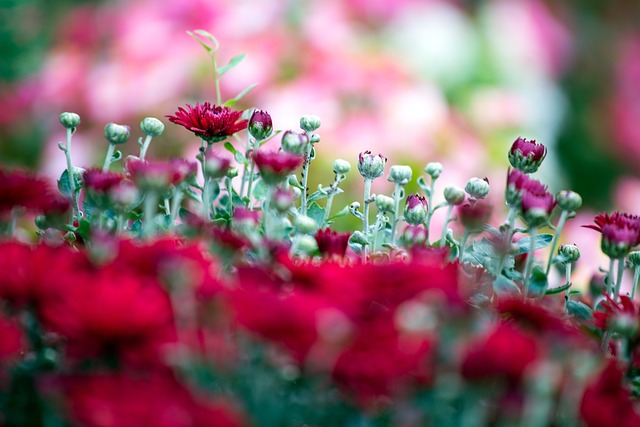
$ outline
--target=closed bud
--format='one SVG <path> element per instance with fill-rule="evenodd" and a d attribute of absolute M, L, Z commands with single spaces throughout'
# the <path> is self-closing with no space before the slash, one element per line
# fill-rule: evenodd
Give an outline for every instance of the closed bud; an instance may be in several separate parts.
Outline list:
<path fill-rule="evenodd" d="M 460 188 L 456 186 L 449 186 L 444 189 L 444 197 L 448 204 L 453 205 L 459 205 L 463 203 L 465 199 L 465 191 Z"/>
<path fill-rule="evenodd" d="M 546 147 L 542 144 L 536 143 L 536 140 L 528 140 L 519 136 L 514 142 L 508 154 L 509 161 L 512 166 L 526 174 L 536 172 L 544 159 L 546 155 L 547 151 Z"/>
<path fill-rule="evenodd" d="M 321 138 L 319 134 L 315 133 L 314 133 L 310 136 L 310 140 L 311 144 L 315 144 L 314 145 L 320 142 Z"/>
<path fill-rule="evenodd" d="M 280 213 L 284 213 L 288 211 L 293 205 L 294 201 L 294 196 L 291 190 L 279 188 L 273 193 L 272 206 Z"/>
<path fill-rule="evenodd" d="M 466 183 L 465 190 L 472 198 L 477 199 L 484 199 L 488 195 L 490 188 L 489 183 L 487 178 L 482 179 L 475 177 L 472 178 Z"/>
<path fill-rule="evenodd" d="M 558 251 L 558 255 L 560 255 L 563 259 L 564 263 L 569 264 L 575 263 L 580 257 L 580 253 L 579 249 L 576 245 L 572 244 L 564 244 L 559 247 Z"/>
<path fill-rule="evenodd" d="M 67 129 L 75 129 L 80 123 L 80 117 L 78 114 L 71 112 L 63 112 L 60 116 L 59 120 L 63 127 Z"/>
<path fill-rule="evenodd" d="M 412 170 L 410 166 L 402 165 L 395 165 L 391 166 L 388 178 L 388 181 L 402 185 L 406 185 L 410 181 L 412 177 Z"/>
<path fill-rule="evenodd" d="M 405 228 L 401 236 L 401 240 L 406 247 L 411 247 L 415 246 L 422 245 L 427 241 L 428 235 L 427 230 L 425 226 L 421 224 L 417 225 L 410 225 Z"/>
<path fill-rule="evenodd" d="M 108 142 L 115 145 L 122 144 L 128 140 L 130 136 L 130 130 L 129 126 L 125 125 L 116 124 L 111 122 L 106 125 L 104 129 L 104 135 Z"/>
<path fill-rule="evenodd" d="M 395 203 L 393 198 L 382 194 L 378 194 L 375 199 L 375 205 L 377 209 L 381 212 L 392 212 L 394 209 L 394 203 Z"/>
<path fill-rule="evenodd" d="M 404 212 L 404 218 L 406 222 L 412 225 L 418 225 L 423 223 L 426 221 L 428 210 L 428 205 L 426 200 L 424 197 L 414 194 L 409 196 L 408 196 L 405 207 Z"/>
<path fill-rule="evenodd" d="M 307 235 L 300 235 L 296 236 L 293 247 L 295 251 L 301 254 L 308 255 L 312 255 L 316 253 L 318 249 L 318 246 L 316 240 L 313 236 Z"/>
<path fill-rule="evenodd" d="M 253 113 L 249 121 L 248 128 L 250 134 L 257 140 L 261 140 L 265 139 L 271 135 L 273 129 L 271 116 L 267 112 L 262 110 L 256 109 Z"/>
<path fill-rule="evenodd" d="M 424 170 L 432 179 L 436 179 L 440 176 L 444 169 L 442 164 L 438 162 L 430 162 L 425 166 Z"/>
<path fill-rule="evenodd" d="M 351 168 L 351 164 L 347 161 L 342 159 L 336 159 L 333 163 L 333 171 L 337 174 L 345 175 L 349 172 Z"/>
<path fill-rule="evenodd" d="M 530 227 L 536 228 L 547 224 L 549 219 L 549 214 L 544 208 L 540 208 L 536 207 L 528 210 L 529 211 L 524 212 L 524 216 L 525 220 Z"/>
<path fill-rule="evenodd" d="M 308 132 L 313 132 L 321 126 L 321 120 L 319 116 L 315 115 L 304 115 L 300 120 L 300 128 Z"/>
<path fill-rule="evenodd" d="M 366 151 L 359 154 L 359 158 L 358 167 L 359 173 L 366 179 L 372 180 L 378 178 L 383 175 L 385 166 L 387 161 L 386 157 L 385 157 L 380 154 L 375 155 L 370 152 L 372 151 Z"/>
<path fill-rule="evenodd" d="M 557 204 L 563 211 L 574 212 L 578 210 L 582 205 L 582 200 L 581 196 L 577 193 L 569 190 L 564 190 L 559 192 L 556 196 L 556 200 Z"/>
<path fill-rule="evenodd" d="M 281 146 L 284 151 L 289 153 L 296 154 L 303 154 L 306 150 L 309 143 L 309 139 L 307 135 L 303 133 L 297 133 L 293 131 L 289 130 L 283 134 L 281 141 Z"/>
<path fill-rule="evenodd" d="M 617 333 L 621 335 L 629 338 L 633 338 L 637 335 L 639 328 L 638 318 L 631 313 L 624 311 L 620 311 L 611 317 L 610 322 L 608 326 L 608 330 L 614 333 Z"/>
<path fill-rule="evenodd" d="M 297 233 L 304 234 L 310 234 L 315 233 L 318 227 L 317 223 L 313 218 L 303 215 L 298 215 L 294 221 L 294 228 Z"/>
<path fill-rule="evenodd" d="M 237 167 L 233 166 L 231 166 L 228 170 L 226 174 L 227 177 L 232 179 L 238 176 L 239 175 L 239 171 Z"/>
<path fill-rule="evenodd" d="M 146 117 L 141 121 L 140 125 L 141 129 L 144 134 L 152 137 L 156 137 L 161 135 L 164 131 L 165 126 L 161 121 L 156 118 L 152 117 Z"/>

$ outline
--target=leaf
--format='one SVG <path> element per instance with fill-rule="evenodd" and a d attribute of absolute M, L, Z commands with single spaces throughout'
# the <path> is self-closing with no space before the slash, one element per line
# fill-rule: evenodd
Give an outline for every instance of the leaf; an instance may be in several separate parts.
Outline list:
<path fill-rule="evenodd" d="M 534 245 L 534 250 L 542 249 L 550 244 L 553 239 L 553 234 L 540 234 L 535 236 Z M 515 243 L 517 247 L 516 256 L 522 254 L 529 252 L 530 248 L 531 241 L 531 237 L 529 236 L 521 239 Z"/>
<path fill-rule="evenodd" d="M 249 165 L 250 163 L 248 159 L 246 158 L 244 154 L 239 151 L 236 151 L 234 158 L 238 164 Z"/>
<path fill-rule="evenodd" d="M 224 148 L 235 156 L 237 151 L 230 142 L 225 142 L 224 144 Z"/>
<path fill-rule="evenodd" d="M 539 266 L 535 266 L 532 271 L 531 278 L 529 284 L 528 292 L 528 296 L 539 297 L 544 296 L 548 287 L 548 280 L 543 268 Z"/>
<path fill-rule="evenodd" d="M 325 198 L 328 196 L 328 193 L 324 192 L 318 190 L 308 196 L 307 203 L 311 203 L 311 202 Z"/>
<path fill-rule="evenodd" d="M 214 53 L 218 50 L 219 46 L 219 42 L 217 40 L 213 35 L 208 32 L 204 30 L 196 30 L 192 32 L 187 30 L 187 34 L 199 43 L 208 53 L 214 52 Z M 213 47 L 205 43 L 197 36 L 205 38 L 212 42 Z"/>
<path fill-rule="evenodd" d="M 66 168 L 62 174 L 61 174 L 60 178 L 57 182 L 58 189 L 61 194 L 67 197 L 72 197 L 72 191 L 70 186 L 68 170 Z M 78 175 L 75 175 L 75 189 L 76 193 L 79 192 L 82 184 L 80 180 Z"/>
<path fill-rule="evenodd" d="M 590 320 L 593 316 L 593 311 L 590 307 L 583 303 L 578 301 L 573 301 L 568 301 L 566 306 L 568 313 L 577 318 L 583 320 Z"/>
<path fill-rule="evenodd" d="M 230 107 L 234 105 L 241 99 L 251 91 L 259 84 L 255 83 L 246 88 L 233 98 L 226 101 L 223 105 L 226 106 Z"/>
<path fill-rule="evenodd" d="M 220 186 L 218 182 L 214 180 L 211 180 L 208 185 L 209 199 L 210 203 L 213 203 L 216 199 L 220 193 Z"/>
<path fill-rule="evenodd" d="M 234 68 L 242 62 L 246 56 L 246 54 L 239 54 L 230 59 L 230 60 L 227 65 L 221 67 L 216 70 L 221 78 L 225 73 Z"/>
<path fill-rule="evenodd" d="M 315 220 L 316 224 L 320 227 L 323 223 L 325 210 L 316 203 L 314 202 L 309 205 L 307 212 L 307 216 L 308 216 Z"/>
<path fill-rule="evenodd" d="M 265 181 L 260 180 L 255 183 L 252 192 L 253 197 L 257 200 L 264 200 L 267 195 L 268 186 L 263 182 Z"/>
<path fill-rule="evenodd" d="M 499 275 L 493 283 L 493 289 L 496 294 L 500 297 L 513 296 L 517 296 L 521 295 L 521 291 L 515 282 L 509 279 L 502 275 Z"/>
<path fill-rule="evenodd" d="M 417 183 L 420 188 L 424 191 L 428 198 L 430 196 L 431 190 L 430 186 L 427 184 L 426 183 L 423 176 L 421 176 L 417 179 Z"/>
<path fill-rule="evenodd" d="M 345 207 L 333 215 L 329 217 L 329 220 L 331 220 L 342 217 L 347 216 L 349 213 L 349 205 L 346 205 Z"/>
<path fill-rule="evenodd" d="M 546 290 L 545 295 L 551 295 L 560 293 L 565 291 L 570 288 L 572 284 L 570 282 L 561 286 L 551 289 L 547 289 L 547 292 Z"/>

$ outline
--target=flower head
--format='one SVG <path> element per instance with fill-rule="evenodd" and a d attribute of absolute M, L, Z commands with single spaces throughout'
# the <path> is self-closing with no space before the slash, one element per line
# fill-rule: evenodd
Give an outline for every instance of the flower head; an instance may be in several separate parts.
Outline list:
<path fill-rule="evenodd" d="M 83 179 L 85 187 L 88 190 L 95 193 L 107 193 L 111 190 L 119 185 L 124 181 L 125 177 L 124 175 L 116 172 L 107 171 L 103 171 L 100 169 L 95 168 L 84 171 L 83 175 Z"/>
<path fill-rule="evenodd" d="M 513 143 L 508 155 L 509 161 L 513 167 L 521 171 L 526 174 L 536 172 L 544 159 L 548 150 L 543 144 L 539 144 L 534 140 L 528 140 L 519 136 Z"/>
<path fill-rule="evenodd" d="M 387 160 L 388 159 L 381 154 L 373 155 L 370 150 L 366 151 L 359 154 L 358 169 L 361 175 L 366 179 L 375 179 L 383 175 L 384 170 Z"/>
<path fill-rule="evenodd" d="M 150 189 L 165 190 L 172 185 L 177 185 L 189 179 L 197 173 L 197 167 L 196 163 L 181 159 L 173 159 L 169 161 L 148 161 L 130 157 L 126 162 L 125 166 L 133 181 L 142 189 Z"/>
<path fill-rule="evenodd" d="M 259 150 L 253 153 L 253 159 L 260 172 L 262 178 L 267 184 L 274 185 L 280 183 L 298 167 L 302 164 L 303 158 L 297 155 L 281 152 L 271 152 Z"/>
<path fill-rule="evenodd" d="M 166 115 L 171 122 L 182 126 L 191 131 L 196 135 L 210 143 L 219 142 L 236 133 L 246 128 L 248 121 L 246 120 L 237 121 L 242 117 L 242 112 L 232 110 L 228 107 L 217 106 L 207 102 L 202 104 L 198 103 L 193 107 L 187 103 L 186 108 L 179 107 L 175 115 Z"/>
<path fill-rule="evenodd" d="M 530 178 L 524 173 L 516 169 L 511 169 L 508 173 L 507 179 L 506 200 L 509 205 L 519 207 L 525 218 L 530 223 L 544 222 L 551 213 L 556 204 L 555 198 L 540 181 Z"/>
<path fill-rule="evenodd" d="M 601 250 L 608 256 L 612 258 L 620 258 L 626 256 L 632 248 L 640 244 L 640 217 L 626 213 L 616 212 L 610 214 L 606 213 L 597 215 L 594 219 L 595 225 L 588 225 L 584 227 L 593 229 L 601 233 Z"/>
<path fill-rule="evenodd" d="M 256 109 L 253 113 L 249 121 L 248 125 L 248 129 L 251 135 L 258 140 L 262 140 L 270 136 L 272 132 L 273 128 L 272 119 L 268 112 L 262 110 Z"/>
<path fill-rule="evenodd" d="M 407 197 L 404 213 L 405 221 L 412 225 L 418 225 L 423 223 L 426 221 L 428 210 L 428 204 L 426 198 L 417 194 L 413 194 Z"/>
<path fill-rule="evenodd" d="M 20 207 L 32 212 L 46 213 L 62 213 L 67 211 L 70 207 L 69 202 L 59 194 L 49 182 L 45 178 L 22 171 L 8 171 L 0 169 L 0 214 L 9 212 L 16 207 Z"/>
<path fill-rule="evenodd" d="M 458 217 L 467 231 L 472 232 L 477 232 L 481 231 L 483 226 L 488 222 L 491 216 L 492 208 L 490 204 L 478 201 L 478 202 L 471 204 L 467 203 L 458 207 Z"/>
<path fill-rule="evenodd" d="M 327 228 L 316 231 L 315 237 L 319 251 L 324 256 L 330 258 L 336 257 L 340 258 L 344 258 L 347 249 L 350 233 L 340 233 Z"/>

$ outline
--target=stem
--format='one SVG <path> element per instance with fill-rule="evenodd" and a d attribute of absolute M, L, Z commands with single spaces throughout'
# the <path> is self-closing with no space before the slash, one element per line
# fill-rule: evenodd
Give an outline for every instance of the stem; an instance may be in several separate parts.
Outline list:
<path fill-rule="evenodd" d="M 572 264 L 568 262 L 565 266 L 565 277 L 566 283 L 567 283 L 571 284 L 571 280 Z M 570 296 L 571 286 L 569 286 L 565 292 L 565 313 L 567 310 L 567 305 L 570 300 Z"/>
<path fill-rule="evenodd" d="M 233 200 L 232 196 L 233 196 L 232 184 L 232 180 L 230 177 L 226 177 L 225 180 L 225 185 L 227 190 L 228 196 L 228 209 L 229 215 L 231 215 L 233 210 Z"/>
<path fill-rule="evenodd" d="M 109 145 L 103 166 L 103 172 L 105 172 L 109 170 L 110 164 L 111 164 L 115 148 L 115 144 L 109 144 Z"/>
<path fill-rule="evenodd" d="M 364 182 L 363 207 L 363 233 L 368 241 L 369 235 L 369 205 L 368 200 L 370 197 L 372 183 L 372 179 L 365 178 Z M 368 249 L 367 245 L 363 245 L 363 260 L 367 261 L 366 260 L 368 255 Z"/>
<path fill-rule="evenodd" d="M 168 198 L 165 198 L 163 201 L 163 203 L 165 211 L 165 215 L 170 215 L 171 211 L 170 206 L 170 202 Z"/>
<path fill-rule="evenodd" d="M 552 265 L 552 261 L 554 256 L 561 233 L 568 216 L 568 211 L 563 210 L 560 217 L 559 221 L 555 230 L 550 252 L 545 273 L 548 276 L 550 270 Z"/>
<path fill-rule="evenodd" d="M 524 282 L 524 294 L 525 298 L 527 297 L 533 266 L 535 246 L 535 239 L 537 232 L 537 228 L 530 228 L 530 246 L 528 254 L 527 261 L 525 269 Z"/>
<path fill-rule="evenodd" d="M 613 276 L 615 259 L 614 258 L 610 258 L 609 267 L 608 277 L 607 290 L 607 294 L 611 297 L 613 297 L 614 287 L 614 280 Z"/>
<path fill-rule="evenodd" d="M 203 213 L 206 220 L 210 220 L 211 219 L 210 214 L 210 204 L 211 206 L 210 196 L 209 185 L 211 180 L 207 177 L 205 177 L 204 185 L 203 188 L 202 193 L 203 209 Z"/>
<path fill-rule="evenodd" d="M 217 65 L 215 57 L 215 51 L 212 51 L 211 56 L 214 72 L 214 80 L 216 95 L 217 105 L 221 105 L 222 103 L 220 87 L 220 76 L 218 72 Z"/>
<path fill-rule="evenodd" d="M 78 194 L 76 193 L 75 180 L 75 176 L 73 172 L 73 169 L 71 157 L 71 145 L 73 130 L 67 127 L 66 132 L 66 140 L 64 152 L 65 154 L 67 166 L 68 180 L 72 196 L 74 211 L 74 216 L 79 215 L 80 214 L 80 210 L 78 198 Z"/>
<path fill-rule="evenodd" d="M 634 300 L 637 287 L 640 280 L 640 266 L 636 266 L 634 271 L 634 275 L 632 291 L 631 296 L 632 301 Z"/>
<path fill-rule="evenodd" d="M 516 217 L 517 213 L 517 209 L 513 206 L 509 206 L 509 211 L 507 221 L 507 228 L 505 236 L 505 240 L 510 244 L 513 237 L 513 231 Z M 496 277 L 502 273 L 502 269 L 507 255 L 506 253 L 500 255 L 499 260 L 496 271 Z"/>
<path fill-rule="evenodd" d="M 244 192 L 246 184 L 248 167 L 247 163 L 244 163 L 241 181 L 240 193 L 239 193 L 241 198 L 244 197 Z M 248 156 L 249 148 L 251 145 L 251 139 L 250 134 L 247 134 L 247 139 L 245 143 L 245 149 L 244 154 L 246 159 Z"/>
<path fill-rule="evenodd" d="M 392 224 L 391 235 L 391 245 L 395 246 L 396 242 L 397 226 L 399 214 L 399 210 L 400 200 L 402 196 L 402 186 L 396 182 L 393 194 L 394 202 L 394 207 Z"/>
<path fill-rule="evenodd" d="M 382 228 L 381 225 L 383 222 L 384 215 L 380 212 L 377 214 L 376 221 L 374 227 L 374 231 L 372 244 L 371 249 L 371 253 L 375 253 L 377 246 L 378 237 L 380 229 Z"/>
<path fill-rule="evenodd" d="M 312 148 L 313 148 L 311 142 L 309 142 L 306 150 L 304 160 L 302 172 L 302 183 L 301 210 L 302 215 L 307 215 L 307 191 L 308 171 L 311 159 L 310 159 Z M 310 135 L 307 133 L 308 138 L 310 139 Z M 365 210 L 366 208 L 366 202 L 365 204 Z"/>
<path fill-rule="evenodd" d="M 430 191 L 428 197 L 428 210 L 426 222 L 425 226 L 427 235 L 427 243 L 429 243 L 429 231 L 432 218 L 434 213 L 433 202 L 433 195 L 435 191 L 435 185 L 436 179 L 431 178 Z"/>
<path fill-rule="evenodd" d="M 263 213 L 262 212 L 263 217 L 264 237 L 269 238 L 271 234 L 269 218 L 270 214 L 271 201 L 273 193 L 273 188 L 269 185 L 267 188 L 266 196 L 266 200 L 263 201 L 262 207 Z"/>
<path fill-rule="evenodd" d="M 140 154 L 140 159 L 143 160 L 145 159 L 146 153 L 150 144 L 152 137 L 153 136 L 147 135 L 141 147 Z"/>
<path fill-rule="evenodd" d="M 450 218 L 453 211 L 454 205 L 450 204 L 447 209 L 440 240 L 440 247 L 443 247 L 445 243 L 446 239 L 448 224 L 450 222 Z"/>
<path fill-rule="evenodd" d="M 145 195 L 143 207 L 143 215 L 144 219 L 143 228 L 143 236 L 146 238 L 150 237 L 153 233 L 153 221 L 158 203 L 159 199 L 159 195 L 156 191 L 148 191 Z"/>
<path fill-rule="evenodd" d="M 620 289 L 622 284 L 622 280 L 625 267 L 625 265 L 624 261 L 625 261 L 624 257 L 622 257 L 618 259 L 618 268 L 616 282 L 614 300 L 616 303 L 619 299 Z"/>
<path fill-rule="evenodd" d="M 178 214 L 180 205 L 183 198 L 183 194 L 182 189 L 181 187 L 178 187 L 174 196 L 172 200 L 172 203 L 170 217 L 170 225 L 171 227 L 175 226 L 175 224 Z"/>
<path fill-rule="evenodd" d="M 254 178 L 255 172 L 255 164 L 252 159 L 251 164 L 249 178 L 247 196 L 249 200 L 248 202 L 249 208 L 251 211 L 253 208 L 253 206 L 251 202 L 252 191 L 253 187 L 252 186 Z"/>
<path fill-rule="evenodd" d="M 336 174 L 334 183 L 330 187 L 328 196 L 327 197 L 327 202 L 325 206 L 325 211 L 322 225 L 320 226 L 324 227 L 329 219 L 333 201 L 337 189 L 340 181 L 341 175 Z"/>
<path fill-rule="evenodd" d="M 458 258 L 462 263 L 463 261 L 463 256 L 466 245 L 467 240 L 471 233 L 467 230 L 465 229 L 464 233 L 461 240 L 459 248 L 459 253 Z"/>

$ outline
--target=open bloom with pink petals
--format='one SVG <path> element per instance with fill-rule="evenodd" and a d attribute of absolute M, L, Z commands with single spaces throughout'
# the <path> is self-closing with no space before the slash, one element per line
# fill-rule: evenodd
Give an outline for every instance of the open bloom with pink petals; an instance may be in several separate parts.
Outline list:
<path fill-rule="evenodd" d="M 186 108 L 179 107 L 175 115 L 167 115 L 169 121 L 182 126 L 191 131 L 198 136 L 210 143 L 219 142 L 247 127 L 248 121 L 244 120 L 238 121 L 242 116 L 242 112 L 233 110 L 228 107 L 219 106 L 206 102 L 202 104 L 196 103 L 195 108 L 187 103 Z"/>
<path fill-rule="evenodd" d="M 9 212 L 14 208 L 20 207 L 32 212 L 49 213 L 66 212 L 70 207 L 68 200 L 61 196 L 45 178 L 22 171 L 8 171 L 0 169 L 0 214 Z"/>
<path fill-rule="evenodd" d="M 626 256 L 632 248 L 640 244 L 640 217 L 626 213 L 615 212 L 611 214 L 606 213 L 597 215 L 594 219 L 595 225 L 586 225 L 585 227 L 598 231 L 602 234 L 601 245 L 602 251 L 608 256 L 612 258 L 620 258 Z"/>
<path fill-rule="evenodd" d="M 260 172 L 261 176 L 265 183 L 274 185 L 280 183 L 298 167 L 302 164 L 303 160 L 301 156 L 283 152 L 270 152 L 258 150 L 253 155 L 253 159 Z"/>

